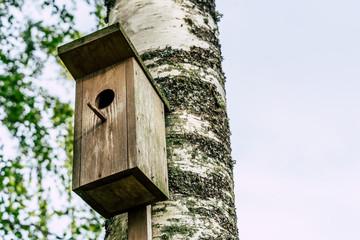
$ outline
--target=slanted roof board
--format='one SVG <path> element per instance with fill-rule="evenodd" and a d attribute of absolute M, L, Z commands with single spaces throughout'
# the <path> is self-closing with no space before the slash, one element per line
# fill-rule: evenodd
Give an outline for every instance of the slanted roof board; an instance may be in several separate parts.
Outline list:
<path fill-rule="evenodd" d="M 76 80 L 89 74 L 100 70 L 129 58 L 134 57 L 145 73 L 156 91 L 166 106 L 167 110 L 169 110 L 169 103 L 153 79 L 130 40 L 126 35 L 120 23 L 117 23 L 66 44 L 58 48 L 58 55 L 74 78 Z"/>

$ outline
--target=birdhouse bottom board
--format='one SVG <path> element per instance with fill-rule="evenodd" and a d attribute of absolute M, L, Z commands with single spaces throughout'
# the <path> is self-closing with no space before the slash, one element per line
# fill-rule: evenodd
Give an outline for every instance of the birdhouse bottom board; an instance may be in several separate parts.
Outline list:
<path fill-rule="evenodd" d="M 158 189 L 138 168 L 135 168 L 116 175 L 108 177 L 78 188 L 73 190 L 95 210 L 106 218 L 108 218 L 121 213 L 126 212 L 130 209 L 140 206 L 144 206 L 157 201 L 160 199 L 164 200 L 168 198 L 161 192 Z"/>
<path fill-rule="evenodd" d="M 73 190 L 98 212 L 105 217 L 110 217 L 136 207 L 167 199 L 168 191 L 164 109 L 164 104 L 150 83 L 142 69 L 133 57 L 126 60 L 76 80 L 75 127 L 73 177 Z M 95 105 L 107 119 L 103 121 L 87 106 L 89 102 Z"/>

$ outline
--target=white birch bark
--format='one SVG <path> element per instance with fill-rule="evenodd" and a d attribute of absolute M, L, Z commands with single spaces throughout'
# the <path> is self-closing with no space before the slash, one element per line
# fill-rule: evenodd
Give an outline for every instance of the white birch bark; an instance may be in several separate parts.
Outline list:
<path fill-rule="evenodd" d="M 153 239 L 237 239 L 236 215 L 235 215 L 232 168 L 233 164 L 230 153 L 228 118 L 226 113 L 224 84 L 225 80 L 221 67 L 221 59 L 220 46 L 218 42 L 217 16 L 214 0 L 119 0 L 113 1 L 107 0 L 109 24 L 120 22 L 133 43 L 145 62 L 154 78 L 163 90 L 170 103 L 172 110 L 167 116 L 167 139 L 169 174 L 170 200 L 153 204 L 152 213 L 152 221 Z M 107 239 L 127 239 L 126 232 L 126 214 L 107 221 Z"/>

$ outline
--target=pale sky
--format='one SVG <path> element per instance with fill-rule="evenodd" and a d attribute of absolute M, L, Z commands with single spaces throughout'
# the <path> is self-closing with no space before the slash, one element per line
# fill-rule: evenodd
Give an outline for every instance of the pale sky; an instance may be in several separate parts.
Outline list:
<path fill-rule="evenodd" d="M 223 1 L 217 0 L 217 9 L 224 14 L 219 26 L 223 55 L 225 59 L 223 65 L 227 80 L 227 96 L 232 136 L 233 157 L 237 162 L 235 169 L 235 189 L 240 240 L 360 240 L 360 234 L 360 82 L 360 0 L 229 0 Z"/>

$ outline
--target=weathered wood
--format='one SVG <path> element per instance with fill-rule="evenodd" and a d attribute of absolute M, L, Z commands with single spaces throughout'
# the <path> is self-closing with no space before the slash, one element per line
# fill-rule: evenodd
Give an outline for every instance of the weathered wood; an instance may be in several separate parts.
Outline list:
<path fill-rule="evenodd" d="M 80 102 L 82 98 L 82 81 L 78 81 L 76 82 L 75 103 L 75 123 L 74 123 L 76 127 L 74 129 L 74 143 L 73 164 L 72 189 L 77 189 L 80 185 L 80 180 L 81 166 L 80 168 L 81 160 L 81 144 L 82 136 L 81 131 L 82 127 L 82 109 L 83 105 Z"/>
<path fill-rule="evenodd" d="M 131 240 L 151 240 L 152 238 L 151 217 L 151 205 L 146 206 L 142 207 L 129 211 L 128 216 L 128 239 Z"/>
<path fill-rule="evenodd" d="M 134 67 L 134 62 L 132 58 L 126 60 L 126 79 L 127 97 L 126 99 L 127 103 L 128 135 L 128 160 L 129 168 L 131 168 L 136 167 L 137 163 L 137 158 L 136 137 L 136 129 L 137 123 L 136 125 L 135 104 L 135 97 L 134 99 L 135 93 L 134 84 L 135 80 Z"/>
<path fill-rule="evenodd" d="M 130 40 L 119 23 L 116 23 L 86 36 L 64 45 L 58 48 L 58 54 L 61 59 L 69 71 L 76 80 L 87 75 L 123 61 L 129 58 L 133 57 L 139 64 L 157 93 L 164 103 L 168 111 L 169 109 L 169 104 L 163 93 L 158 87 Z"/>
<path fill-rule="evenodd" d="M 83 185 L 102 178 L 127 169 L 127 129 L 126 104 L 125 66 L 121 62 L 120 64 L 112 66 L 90 75 L 83 79 L 83 89 L 82 104 L 85 105 L 89 102 L 94 102 L 100 92 L 106 89 L 111 89 L 115 94 L 113 102 L 107 107 L 101 110 L 108 118 L 107 122 L 103 122 L 87 107 L 83 107 L 82 112 L 82 136 L 81 171 L 80 184 Z"/>
<path fill-rule="evenodd" d="M 95 210 L 103 216 L 108 218 L 118 214 L 126 212 L 131 209 L 136 207 L 149 205 L 158 201 L 167 199 L 167 196 L 161 191 L 159 189 L 139 168 L 135 167 L 101 179 L 97 181 L 79 187 L 73 190 Z"/>
<path fill-rule="evenodd" d="M 143 205 L 145 199 L 152 201 L 156 198 L 149 190 L 144 187 L 142 183 L 137 180 L 132 174 L 130 176 L 122 178 L 109 184 L 103 185 L 97 188 L 89 190 L 88 193 L 94 200 L 102 205 L 109 212 L 121 212 L 128 209 Z M 126 206 L 126 208 L 123 207 Z"/>
<path fill-rule="evenodd" d="M 94 105 L 90 102 L 87 103 L 88 106 L 95 114 L 96 115 L 100 118 L 102 122 L 105 122 L 107 119 L 107 117 Z"/>
<path fill-rule="evenodd" d="M 76 79 L 76 100 L 74 156 L 73 190 L 98 212 L 106 218 L 143 206 L 168 199 L 167 166 L 165 133 L 164 102 L 152 80 L 150 75 L 128 39 L 122 32 L 120 25 L 116 25 L 59 48 L 60 57 Z"/>
<path fill-rule="evenodd" d="M 80 143 L 80 152 L 76 153 L 78 165 L 74 170 L 78 176 L 79 181 L 73 188 L 88 204 L 105 217 L 110 217 L 136 207 L 167 199 L 168 194 L 165 132 L 164 111 L 164 105 L 139 65 L 133 57 L 123 62 L 114 65 L 82 78 L 77 81 L 78 88 L 77 105 L 78 109 L 81 113 L 75 127 Z M 102 122 L 91 109 L 86 106 L 89 101 L 98 103 L 99 95 L 107 91 L 115 93 L 112 102 L 107 106 L 98 110 L 107 116 L 107 122 Z"/>
<path fill-rule="evenodd" d="M 137 158 L 137 166 L 168 196 L 167 174 L 166 143 L 165 127 L 164 106 L 149 82 L 146 76 L 136 61 L 133 60 L 135 77 L 134 88 L 135 95 L 134 98 L 135 102 L 136 128 L 136 134 L 134 137 L 136 138 Z M 131 134 L 129 137 L 133 137 Z"/>

